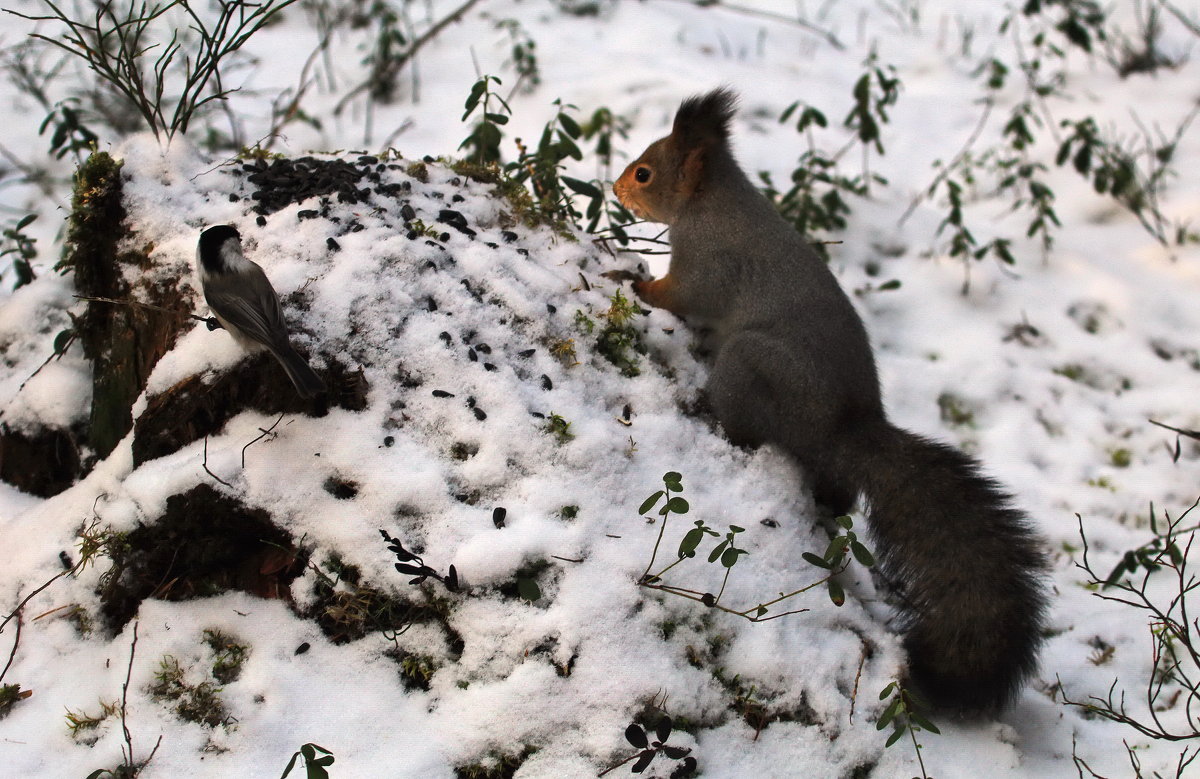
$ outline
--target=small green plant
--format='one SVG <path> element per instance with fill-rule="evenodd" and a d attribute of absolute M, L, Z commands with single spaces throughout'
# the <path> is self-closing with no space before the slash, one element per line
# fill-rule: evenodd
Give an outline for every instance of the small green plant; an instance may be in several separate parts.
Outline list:
<path fill-rule="evenodd" d="M 918 742 L 916 734 L 923 730 L 940 735 L 940 730 L 922 713 L 925 708 L 912 692 L 893 680 L 880 693 L 879 700 L 885 700 L 891 697 L 890 702 L 876 723 L 877 730 L 883 730 L 891 725 L 893 730 L 884 747 L 891 747 L 907 734 L 912 744 L 921 772 L 922 779 L 930 779 L 925 769 L 921 753 L 923 745 Z"/>
<path fill-rule="evenodd" d="M 838 517 L 837 523 L 842 530 L 833 536 L 823 555 L 804 553 L 804 560 L 829 573 L 817 581 L 775 598 L 744 609 L 729 608 L 720 602 L 734 566 L 748 551 L 738 546 L 738 535 L 745 529 L 731 524 L 723 537 L 702 520 L 696 520 L 680 541 L 676 559 L 655 573 L 651 573 L 665 533 L 668 519 L 672 514 L 682 515 L 690 512 L 690 505 L 682 496 L 682 476 L 677 472 L 668 472 L 663 477 L 664 489 L 654 492 L 639 506 L 639 514 L 644 515 L 656 509 L 661 501 L 665 500 L 655 513 L 661 518 L 658 536 L 649 562 L 638 582 L 640 586 L 673 594 L 754 622 L 768 621 L 809 610 L 800 609 L 771 614 L 772 607 L 825 583 L 831 601 L 838 606 L 844 605 L 845 593 L 835 577 L 848 568 L 850 556 L 867 566 L 875 565 L 873 556 L 852 531 L 853 523 L 849 516 Z M 695 557 L 700 546 L 707 537 L 721 538 L 707 554 L 708 564 L 719 564 L 723 569 L 722 585 L 716 595 L 664 583 L 662 576 L 682 562 Z"/>
<path fill-rule="evenodd" d="M 65 716 L 70 733 L 73 738 L 82 739 L 88 732 L 96 730 L 107 718 L 120 716 L 120 705 L 118 701 L 108 702 L 100 701 L 100 714 L 92 715 L 82 711 L 73 711 L 68 709 Z"/>
<path fill-rule="evenodd" d="M 36 240 L 24 232 L 25 228 L 38 218 L 36 214 L 27 214 L 10 227 L 5 227 L 2 233 L 3 243 L 0 243 L 0 258 L 10 257 L 15 277 L 13 289 L 17 289 L 33 281 L 36 277 L 31 263 L 37 257 Z"/>
<path fill-rule="evenodd" d="M 1151 540 L 1124 553 L 1108 574 L 1101 576 L 1092 561 L 1082 518 L 1077 516 L 1083 549 L 1076 566 L 1088 576 L 1086 584 L 1095 596 L 1127 607 L 1147 617 L 1152 649 L 1145 689 L 1138 697 L 1143 703 L 1130 709 L 1124 690 L 1118 691 L 1116 678 L 1105 694 L 1088 696 L 1087 700 L 1073 700 L 1058 682 L 1064 704 L 1078 708 L 1085 717 L 1098 717 L 1128 726 L 1146 738 L 1158 741 L 1177 742 L 1200 740 L 1200 683 L 1195 670 L 1200 667 L 1200 627 L 1187 611 L 1188 600 L 1200 587 L 1200 580 L 1189 567 L 1189 558 L 1200 525 L 1185 522 L 1200 503 L 1199 499 L 1175 518 L 1166 513 L 1161 521 L 1152 504 L 1150 508 Z M 1187 748 L 1179 755 L 1177 776 L 1183 777 L 1183 769 L 1200 756 L 1200 748 Z M 1073 759 L 1082 777 L 1082 769 L 1098 777 L 1081 757 L 1073 752 Z M 1131 762 L 1137 767 L 1137 755 L 1126 741 Z M 1164 720 L 1164 712 L 1177 711 L 1183 716 Z M 1150 582 L 1165 577 L 1169 580 L 1153 587 Z"/>
<path fill-rule="evenodd" d="M 636 761 L 631 768 L 631 773 L 643 773 L 656 757 L 661 755 L 670 760 L 683 761 L 671 775 L 683 777 L 694 775 L 697 765 L 696 759 L 690 756 L 691 749 L 672 746 L 666 743 L 673 732 L 674 723 L 668 715 L 662 714 L 654 728 L 654 740 L 650 739 L 645 728 L 635 722 L 631 723 L 625 731 L 625 738 L 638 752 L 600 773 L 599 776 L 603 776 L 632 761 Z"/>
<path fill-rule="evenodd" d="M 404 548 L 402 542 L 382 529 L 378 529 L 388 548 L 397 558 L 394 568 L 400 573 L 413 576 L 408 584 L 415 585 L 420 585 L 429 577 L 441 582 L 451 592 L 457 592 L 459 588 L 459 583 L 456 569 L 454 565 L 449 566 L 447 574 L 443 576 L 434 569 L 424 564 L 423 559 L 418 555 Z"/>
<path fill-rule="evenodd" d="M 280 779 L 286 779 L 297 763 L 297 759 L 302 759 L 306 772 L 306 779 L 329 779 L 329 774 L 326 768 L 334 763 L 335 759 L 332 752 L 314 743 L 306 743 L 296 752 L 291 757 Z"/>
<path fill-rule="evenodd" d="M 214 660 L 211 667 L 213 677 L 222 684 L 228 684 L 236 680 L 241 674 L 242 668 L 249 655 L 249 646 L 239 643 L 236 639 L 220 630 L 206 629 L 202 635 L 202 640 L 214 652 Z"/>
<path fill-rule="evenodd" d="M 31 21 L 55 23 L 63 30 L 59 38 L 36 32 L 29 35 L 83 60 L 90 70 L 129 105 L 156 137 L 172 138 L 176 133 L 185 134 L 194 118 L 210 103 L 225 99 L 236 90 L 224 86 L 221 69 L 236 60 L 240 49 L 258 31 L 295 0 L 269 0 L 252 6 L 235 0 L 216 0 L 217 19 L 210 22 L 186 0 L 168 0 L 162 3 L 141 1 L 126 4 L 104 3 L 97 6 L 93 15 L 74 18 L 54 3 L 48 3 L 50 15 L 33 16 L 6 8 L 7 12 Z M 187 18 L 186 26 L 177 24 L 176 12 Z M 153 50 L 158 55 L 151 61 L 147 55 Z"/>
<path fill-rule="evenodd" d="M 565 444 L 574 439 L 574 434 L 570 432 L 571 423 L 559 414 L 551 413 L 548 418 L 545 428 L 545 432 L 555 436 L 560 444 Z"/>
<path fill-rule="evenodd" d="M 541 82 L 541 77 L 537 54 L 537 43 L 517 18 L 507 18 L 496 21 L 496 28 L 507 32 L 511 46 L 511 63 L 518 75 L 517 89 L 525 93 L 532 93 Z"/>
<path fill-rule="evenodd" d="M 0 720 L 8 715 L 18 701 L 32 696 L 32 691 L 28 690 L 22 691 L 19 684 L 4 684 L 0 686 Z"/>
<path fill-rule="evenodd" d="M 151 696 L 161 702 L 174 704 L 174 710 L 180 719 L 214 728 L 229 722 L 229 714 L 220 695 L 221 689 L 208 680 L 193 685 L 185 680 L 185 673 L 177 658 L 166 654 L 160 661 L 159 669 L 155 672 L 155 680 L 149 689 Z"/>
<path fill-rule="evenodd" d="M 499 163 L 502 157 L 500 146 L 503 136 L 502 126 L 507 124 L 512 113 L 511 109 L 505 100 L 492 90 L 492 85 L 501 85 L 501 80 L 497 77 L 485 74 L 473 84 L 465 104 L 465 111 L 461 120 L 466 121 L 478 108 L 482 107 L 480 117 L 467 137 L 459 146 L 459 150 L 467 149 L 467 160 L 477 164 Z"/>

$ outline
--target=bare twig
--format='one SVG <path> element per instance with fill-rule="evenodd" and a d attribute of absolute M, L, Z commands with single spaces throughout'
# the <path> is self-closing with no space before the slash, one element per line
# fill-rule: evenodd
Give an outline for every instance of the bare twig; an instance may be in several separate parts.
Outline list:
<path fill-rule="evenodd" d="M 419 50 L 431 41 L 447 27 L 452 23 L 458 21 L 481 0 L 468 0 L 463 4 L 433 25 L 409 45 L 407 49 L 390 63 L 392 70 L 397 72 L 415 56 Z M 340 115 L 348 103 L 360 94 L 370 88 L 372 80 L 366 79 L 352 89 L 338 101 L 333 110 L 334 115 Z"/>
<path fill-rule="evenodd" d="M 14 661 L 21 637 L 22 621 L 18 611 L 15 634 L 12 648 L 6 664 L 0 672 L 0 681 L 2 681 Z"/>
<path fill-rule="evenodd" d="M 208 436 L 205 436 L 203 448 L 203 463 L 202 463 L 204 471 L 218 482 L 233 490 L 233 486 L 219 477 L 208 468 L 207 461 L 207 450 Z"/>
<path fill-rule="evenodd" d="M 681 0 L 690 5 L 706 8 L 717 8 L 731 12 L 754 17 L 767 19 L 796 26 L 821 38 L 839 51 L 845 49 L 845 45 L 831 32 L 801 18 L 770 11 L 730 4 L 721 0 L 703 0 L 699 3 L 692 0 Z"/>
<path fill-rule="evenodd" d="M 244 446 L 241 452 L 241 465 L 244 470 L 245 467 L 245 457 L 246 451 L 252 444 L 256 443 L 272 433 L 275 428 L 283 418 L 286 412 L 281 412 L 280 417 L 267 429 L 259 428 L 261 434 Z"/>
<path fill-rule="evenodd" d="M 139 301 L 116 299 L 104 297 L 97 297 L 74 295 L 75 298 L 86 302 L 99 302 L 148 309 L 170 314 L 181 317 L 187 317 L 199 322 L 203 322 L 211 329 L 219 329 L 222 325 L 213 317 L 203 317 L 191 313 L 152 304 L 144 303 Z"/>

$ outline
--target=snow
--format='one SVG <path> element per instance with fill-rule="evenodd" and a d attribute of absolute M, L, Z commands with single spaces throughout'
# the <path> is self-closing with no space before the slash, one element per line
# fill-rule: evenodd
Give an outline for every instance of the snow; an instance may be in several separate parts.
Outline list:
<path fill-rule="evenodd" d="M 377 590 L 421 604 L 449 601 L 445 624 L 421 622 L 392 639 L 377 633 L 335 644 L 304 611 L 319 577 L 311 568 L 290 585 L 294 607 L 235 591 L 181 602 L 144 600 L 134 624 L 80 634 L 67 606 L 97 615 L 105 561 L 56 582 L 29 603 L 7 682 L 33 692 L 0 721 L 0 759 L 11 777 L 78 775 L 119 765 L 125 741 L 119 716 L 73 738 L 63 716 L 119 700 L 129 668 L 126 720 L 139 760 L 162 741 L 141 777 L 277 775 L 299 745 L 313 741 L 335 754 L 331 775 L 452 777 L 465 766 L 529 752 L 517 778 L 592 776 L 632 754 L 624 729 L 651 704 L 690 724 L 669 742 L 693 750 L 705 777 L 913 775 L 920 769 L 906 740 L 885 750 L 877 693 L 902 672 L 904 654 L 866 572 L 852 567 L 846 605 L 834 608 L 820 587 L 799 600 L 807 612 L 756 625 L 636 586 L 660 530 L 636 512 L 667 471 L 680 471 L 692 513 L 671 519 L 658 558 L 667 560 L 694 518 L 721 532 L 736 523 L 749 554 L 734 569 L 723 600 L 749 606 L 819 578 L 799 555 L 826 546 L 801 470 L 776 450 L 736 450 L 703 418 L 689 414 L 706 375 L 687 326 L 661 310 L 637 319 L 649 349 L 637 377 L 623 377 L 573 324 L 577 310 L 597 320 L 618 285 L 600 276 L 637 260 L 523 225 L 507 243 L 501 203 L 488 190 L 432 162 L 428 184 L 389 168 L 384 180 L 412 185 L 402 198 L 330 207 L 330 219 L 299 219 L 297 203 L 256 224 L 248 189 L 227 163 L 179 137 L 168 149 L 142 134 L 102 145 L 124 161 L 125 202 L 138 245 L 152 246 L 150 274 L 187 292 L 196 313 L 207 316 L 192 263 L 201 228 L 231 222 L 283 298 L 295 340 L 321 369 L 333 357 L 362 367 L 370 389 L 365 410 L 286 415 L 266 438 L 242 450 L 277 418 L 246 410 L 209 437 L 134 468 L 130 437 L 72 489 L 43 501 L 0 486 L 0 606 L 4 614 L 59 571 L 88 521 L 122 532 L 157 522 L 169 497 L 203 484 L 268 513 L 323 569 L 335 553 Z M 667 131 L 679 99 L 725 82 L 743 94 L 734 143 L 744 168 L 785 181 L 806 141 L 775 117 L 799 97 L 826 110 L 836 126 L 867 53 L 895 66 L 905 86 L 871 167 L 890 181 L 856 209 L 831 266 L 847 291 L 900 278 L 900 289 L 851 295 L 871 334 L 892 421 L 974 452 L 1031 516 L 1053 558 L 1052 630 L 1037 677 L 995 723 L 936 719 L 943 734 L 920 733 L 922 759 L 931 777 L 1073 776 L 1072 747 L 1101 775 L 1128 771 L 1122 738 L 1138 748 L 1144 770 L 1172 771 L 1179 751 L 1058 703 L 1050 689 L 1058 679 L 1076 700 L 1120 682 L 1135 697 L 1150 668 L 1147 625 L 1080 586 L 1078 513 L 1101 571 L 1148 538 L 1149 504 L 1178 515 L 1197 498 L 1200 448 L 1187 440 L 1173 463 L 1174 436 L 1146 420 L 1200 429 L 1198 247 L 1165 249 L 1045 151 L 1062 226 L 1047 257 L 1033 241 L 1015 243 L 1016 267 L 952 260 L 934 235 L 944 212 L 936 201 L 899 218 L 976 126 L 981 86 L 970 76 L 979 58 L 1006 51 L 999 6 L 928 1 L 911 27 L 872 3 L 806 4 L 848 47 L 839 52 L 796 26 L 677 2 L 609 3 L 599 19 L 565 15 L 544 2 L 488 2 L 420 53 L 420 98 L 377 107 L 368 132 L 361 101 L 332 117 L 338 94 L 313 91 L 313 112 L 329 116 L 322 130 L 293 123 L 278 149 L 296 157 L 313 149 L 377 148 L 396 126 L 400 168 L 427 155 L 453 155 L 467 129 L 458 119 L 476 67 L 505 76 L 510 45 L 493 20 L 517 16 L 537 41 L 543 84 L 516 96 L 507 137 L 537 138 L 557 96 L 588 114 L 602 104 L 633 120 L 628 139 L 615 140 L 624 160 Z M 39 279 L 0 304 L 1 420 L 20 429 L 85 424 L 90 400 L 89 368 L 76 346 L 32 377 L 78 304 L 69 280 L 50 269 L 55 224 L 43 203 Z M 1061 111 L 1130 128 L 1130 113 L 1169 132 L 1192 105 L 1198 66 L 1120 81 L 1106 65 L 1070 56 L 1078 103 Z M 164 657 L 178 658 L 193 685 L 209 678 L 204 629 L 220 629 L 250 647 L 242 675 L 219 692 L 232 718 L 216 728 L 184 721 L 148 691 Z M 239 105 L 249 127 L 265 126 L 270 97 L 293 84 L 317 36 L 298 7 L 250 45 L 270 66 L 251 71 Z M 183 379 L 238 371 L 244 355 L 227 334 L 195 323 L 155 367 L 139 405 Z M 451 228 L 443 249 L 405 236 L 398 213 L 404 200 L 430 225 L 440 208 L 455 208 L 479 234 L 475 241 Z M 377 532 L 382 527 L 443 575 L 453 564 L 466 590 L 409 585 Z M 981 239 L 1024 232 L 1004 201 L 980 195 L 967 206 Z M 1169 216 L 1195 218 L 1200 186 L 1187 174 L 1170 182 L 1162 207 Z M 45 153 L 34 119 L 5 126 L 3 144 L 29 160 Z M 432 659 L 429 689 L 405 689 L 392 649 Z M 336 74 L 343 87 L 362 77 L 361 53 L 348 35 L 335 41 Z M 757 732 L 740 714 L 739 687 L 772 712 L 794 715 Z M 716 591 L 721 576 L 698 559 L 674 569 L 683 587 Z M 534 563 L 542 597 L 531 604 L 504 591 Z M 1200 149 L 1194 130 L 1177 150 L 1177 171 L 1196 170 Z M 973 416 L 964 425 L 943 419 L 936 400 L 948 394 Z M 358 485 L 353 499 L 338 499 L 324 486 L 331 477 Z M 1019 79 L 1011 75 L 995 115 L 1022 98 Z M 553 356 L 551 344 L 573 338 L 579 364 Z M 599 165 L 588 150 L 569 175 L 593 178 Z M 571 422 L 566 442 L 545 431 L 551 413 Z M 26 208 L 31 188 L 2 191 L 6 207 Z M 30 113 L 29 98 L 6 90 L 9 109 Z M 1116 648 L 1110 661 L 1095 665 L 1096 638 Z M 972 55 L 961 54 L 957 29 L 974 30 Z M 675 763 L 659 756 L 647 775 L 667 776 Z M 1167 50 L 1190 41 L 1169 27 Z M 1038 335 L 1008 338 L 1024 322 Z M 458 4 L 433 2 L 433 19 Z M 397 382 L 398 368 L 421 384 Z"/>

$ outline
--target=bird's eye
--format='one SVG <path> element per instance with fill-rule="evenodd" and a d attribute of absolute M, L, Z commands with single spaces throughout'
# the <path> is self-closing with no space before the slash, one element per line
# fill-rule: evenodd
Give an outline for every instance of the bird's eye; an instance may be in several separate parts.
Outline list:
<path fill-rule="evenodd" d="M 646 183 L 650 181 L 652 173 L 650 169 L 646 167 L 638 167 L 635 171 L 635 180 L 640 183 Z"/>

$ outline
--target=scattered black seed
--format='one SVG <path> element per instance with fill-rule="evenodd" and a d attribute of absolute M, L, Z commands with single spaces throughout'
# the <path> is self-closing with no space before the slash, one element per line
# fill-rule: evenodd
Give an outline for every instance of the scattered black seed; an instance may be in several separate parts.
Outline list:
<path fill-rule="evenodd" d="M 429 260 L 424 263 L 423 268 L 428 269 L 437 270 L 437 265 L 431 260 Z"/>
<path fill-rule="evenodd" d="M 364 230 L 365 226 L 358 222 L 356 221 L 351 223 L 350 232 L 358 232 Z"/>
<path fill-rule="evenodd" d="M 437 311 L 438 307 L 436 302 L 431 296 L 427 300 L 427 310 L 431 312 Z"/>
<path fill-rule="evenodd" d="M 340 244 L 332 237 L 328 237 L 326 243 L 328 248 L 332 251 L 340 251 L 341 249 Z"/>
<path fill-rule="evenodd" d="M 553 385 L 551 379 L 547 375 L 543 374 L 541 377 L 541 382 L 544 390 L 548 391 L 553 389 Z"/>
<path fill-rule="evenodd" d="M 455 186 L 461 186 L 462 182 L 460 178 L 459 177 L 456 177 L 452 178 L 450 183 Z"/>
<path fill-rule="evenodd" d="M 775 520 L 771 518 L 766 518 L 761 520 L 761 524 L 767 527 L 774 528 L 779 527 L 779 523 Z"/>
<path fill-rule="evenodd" d="M 541 419 L 546 419 L 546 415 L 543 413 L 534 411 L 530 411 L 531 416 Z"/>
<path fill-rule="evenodd" d="M 430 197 L 440 200 L 444 200 L 444 194 L 439 191 L 435 191 L 428 193 Z"/>
<path fill-rule="evenodd" d="M 378 158 L 370 155 L 363 155 L 358 158 L 358 162 L 363 165 L 375 165 L 379 162 Z"/>
<path fill-rule="evenodd" d="M 416 211 L 410 204 L 406 203 L 401 207 L 401 217 L 406 221 L 413 221 L 416 217 Z"/>
<path fill-rule="evenodd" d="M 470 361 L 474 362 L 478 362 L 478 357 L 476 352 L 474 348 L 468 348 L 468 357 Z"/>
<path fill-rule="evenodd" d="M 465 201 L 465 199 L 462 195 L 458 194 L 454 194 L 451 199 L 451 201 L 456 203 Z"/>
<path fill-rule="evenodd" d="M 60 562 L 65 570 L 69 570 L 74 567 L 74 563 L 70 555 L 65 551 L 60 551 L 59 556 Z"/>
<path fill-rule="evenodd" d="M 268 165 L 263 159 L 243 168 L 251 173 L 246 179 L 258 188 L 251 196 L 259 203 L 258 210 L 263 214 L 275 213 L 293 203 L 299 203 L 310 198 L 337 194 L 339 202 L 358 203 L 364 195 L 357 185 L 365 174 L 361 169 L 342 159 L 319 160 L 310 156 L 297 158 L 277 158 Z"/>
<path fill-rule="evenodd" d="M 443 390 L 436 389 L 432 391 L 432 396 L 440 398 L 452 398 L 456 396 L 454 394 Z"/>
<path fill-rule="evenodd" d="M 623 408 L 622 417 L 627 421 L 631 420 L 632 410 L 630 404 L 626 404 Z"/>
<path fill-rule="evenodd" d="M 308 219 L 314 219 L 319 217 L 320 215 L 319 211 L 310 209 L 298 211 L 297 216 L 298 220 L 302 221 Z"/>
<path fill-rule="evenodd" d="M 491 354 L 492 350 L 489 344 L 484 343 L 480 343 L 475 346 L 478 352 L 485 354 Z"/>
<path fill-rule="evenodd" d="M 311 647 L 310 642 L 303 642 L 294 650 L 294 655 L 301 655 L 309 651 Z"/>
<path fill-rule="evenodd" d="M 521 248 L 517 248 L 517 253 L 523 256 L 528 257 L 529 253 L 528 249 Z"/>
<path fill-rule="evenodd" d="M 497 507 L 493 510 L 492 519 L 493 523 L 496 528 L 504 528 L 506 523 L 505 522 L 507 513 L 505 507 Z"/>
<path fill-rule="evenodd" d="M 465 332 L 462 337 L 462 343 L 469 346 L 475 339 L 477 335 L 477 330 L 471 329 Z"/>
<path fill-rule="evenodd" d="M 436 242 L 432 240 L 426 240 L 425 243 L 430 246 L 432 246 L 438 249 L 445 251 L 445 247 L 443 245 Z"/>
<path fill-rule="evenodd" d="M 425 155 L 422 160 L 426 163 L 433 163 L 436 161 L 435 158 L 430 155 Z"/>
<path fill-rule="evenodd" d="M 497 244 L 493 242 L 485 242 L 485 245 L 492 249 L 498 249 L 498 244 Z"/>
<path fill-rule="evenodd" d="M 235 193 L 230 193 L 228 197 L 230 202 L 238 202 L 241 198 Z"/>
<path fill-rule="evenodd" d="M 521 351 L 517 355 L 522 358 L 527 358 L 531 357 L 536 353 L 536 349 L 532 348 Z"/>
<path fill-rule="evenodd" d="M 552 314 L 556 313 L 557 309 L 553 304 L 547 303 L 546 305 L 548 312 Z"/>
<path fill-rule="evenodd" d="M 439 338 L 444 341 L 448 345 L 450 345 L 452 341 L 452 337 L 448 331 L 443 331 L 439 333 Z"/>
<path fill-rule="evenodd" d="M 415 240 L 418 236 L 418 232 L 411 230 L 407 233 L 406 238 L 409 240 Z"/>
<path fill-rule="evenodd" d="M 476 407 L 472 410 L 475 416 L 480 422 L 486 420 L 487 416 L 483 409 Z"/>
<path fill-rule="evenodd" d="M 516 240 L 519 236 L 514 232 L 506 230 L 501 231 L 501 236 L 505 243 L 510 243 Z"/>
<path fill-rule="evenodd" d="M 400 183 L 401 189 L 405 191 L 411 191 L 412 186 L 411 181 L 405 180 Z"/>
<path fill-rule="evenodd" d="M 389 448 L 393 446 L 395 442 L 394 436 L 389 436 L 384 437 L 383 442 L 384 446 Z"/>
<path fill-rule="evenodd" d="M 439 235 L 439 240 L 443 243 L 447 243 L 450 239 L 450 235 L 448 232 L 444 232 Z"/>
<path fill-rule="evenodd" d="M 484 362 L 483 366 L 486 371 L 493 372 L 497 371 L 497 366 L 491 363 Z"/>
<path fill-rule="evenodd" d="M 264 215 L 260 215 L 256 217 L 256 224 L 261 227 L 266 225 L 267 221 Z"/>
<path fill-rule="evenodd" d="M 474 409 L 476 406 L 477 402 L 474 396 L 468 396 L 466 403 L 468 407 Z"/>

